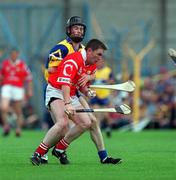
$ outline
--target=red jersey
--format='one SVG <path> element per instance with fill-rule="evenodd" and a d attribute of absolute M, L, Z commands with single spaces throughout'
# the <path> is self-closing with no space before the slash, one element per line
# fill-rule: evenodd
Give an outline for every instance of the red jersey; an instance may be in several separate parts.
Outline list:
<path fill-rule="evenodd" d="M 15 61 L 17 62 L 13 62 L 9 59 L 5 59 L 2 63 L 1 66 L 0 74 L 2 82 L 2 85 L 10 85 L 18 87 L 23 87 L 25 81 L 29 82 L 32 81 L 32 75 L 30 71 L 24 61 L 20 60 Z"/>
<path fill-rule="evenodd" d="M 51 74 L 48 80 L 49 83 L 54 87 L 60 89 L 62 85 L 66 85 L 70 86 L 70 96 L 74 96 L 76 93 L 77 89 L 79 89 L 79 85 L 77 83 L 80 78 L 82 74 L 91 74 L 95 73 L 96 69 L 96 65 L 85 65 L 86 58 L 86 54 L 85 50 L 80 51 L 82 52 L 76 52 L 69 55 L 64 58 L 61 62 L 58 67 L 57 73 L 55 74 Z"/>

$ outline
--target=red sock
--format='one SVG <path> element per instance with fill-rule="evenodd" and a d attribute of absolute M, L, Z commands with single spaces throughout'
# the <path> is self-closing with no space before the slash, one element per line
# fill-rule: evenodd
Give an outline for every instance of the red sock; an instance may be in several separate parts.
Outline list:
<path fill-rule="evenodd" d="M 63 139 L 62 139 L 57 143 L 56 148 L 56 149 L 63 150 L 63 151 L 70 145 Z"/>
<path fill-rule="evenodd" d="M 36 152 L 43 156 L 43 155 L 47 153 L 49 148 L 47 145 L 42 142 L 41 143 L 36 150 Z"/>

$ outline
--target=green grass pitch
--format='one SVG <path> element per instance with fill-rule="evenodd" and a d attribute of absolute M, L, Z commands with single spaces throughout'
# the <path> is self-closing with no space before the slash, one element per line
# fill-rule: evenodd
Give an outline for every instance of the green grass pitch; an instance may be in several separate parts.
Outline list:
<path fill-rule="evenodd" d="M 63 166 L 58 163 L 57 159 L 51 156 L 51 150 L 49 153 L 49 165 L 34 166 L 30 163 L 29 158 L 46 133 L 39 131 L 24 131 L 22 137 L 16 138 L 12 131 L 9 137 L 4 137 L 0 136 L 0 179 L 5 180 L 33 180 L 37 179 L 42 180 L 100 180 L 150 180 L 172 180 L 176 179 L 176 131 L 145 131 L 136 133 L 128 132 L 123 132 L 114 131 L 111 139 L 109 139 L 104 136 L 105 143 L 109 154 L 115 157 L 120 157 L 123 159 L 123 163 L 118 165 L 104 165 L 100 164 L 96 149 L 90 138 L 88 132 L 72 143 L 68 150 L 68 154 L 71 164 Z"/>

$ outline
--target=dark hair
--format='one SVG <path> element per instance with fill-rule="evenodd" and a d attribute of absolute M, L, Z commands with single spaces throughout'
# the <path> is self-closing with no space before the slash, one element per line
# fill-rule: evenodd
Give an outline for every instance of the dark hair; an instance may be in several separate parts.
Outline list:
<path fill-rule="evenodd" d="M 15 51 L 18 52 L 20 51 L 18 47 L 10 47 L 9 52 Z"/>
<path fill-rule="evenodd" d="M 91 48 L 93 51 L 96 50 L 100 48 L 104 50 L 107 50 L 107 47 L 104 43 L 97 39 L 93 39 L 91 40 L 87 43 L 87 44 L 85 48 L 87 50 L 89 48 Z"/>

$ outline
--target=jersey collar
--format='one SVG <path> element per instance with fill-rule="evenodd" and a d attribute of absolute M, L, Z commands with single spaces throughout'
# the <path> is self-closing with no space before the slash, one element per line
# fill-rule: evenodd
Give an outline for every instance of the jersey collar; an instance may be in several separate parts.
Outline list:
<path fill-rule="evenodd" d="M 9 58 L 10 63 L 14 65 L 17 65 L 20 61 L 20 59 L 15 59 L 17 60 L 13 61 L 10 59 Z"/>
<path fill-rule="evenodd" d="M 66 39 L 68 43 L 72 45 L 73 47 L 72 43 L 72 42 L 71 38 L 67 37 Z M 81 42 L 79 45 L 79 49 L 78 50 L 76 50 L 74 51 L 79 51 L 79 50 L 80 49 L 83 48 Z M 74 49 L 75 48 L 73 48 L 73 49 Z"/>

